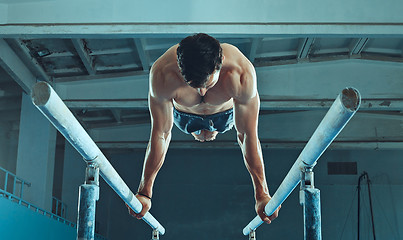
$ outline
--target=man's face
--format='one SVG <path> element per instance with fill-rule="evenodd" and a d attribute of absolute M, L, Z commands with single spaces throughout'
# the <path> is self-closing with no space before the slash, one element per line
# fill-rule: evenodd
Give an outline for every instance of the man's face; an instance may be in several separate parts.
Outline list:
<path fill-rule="evenodd" d="M 215 86 L 215 85 L 218 81 L 220 73 L 220 70 L 215 70 L 208 78 L 208 79 L 204 85 L 203 87 L 197 88 L 196 88 L 200 96 L 204 96 L 208 90 Z"/>

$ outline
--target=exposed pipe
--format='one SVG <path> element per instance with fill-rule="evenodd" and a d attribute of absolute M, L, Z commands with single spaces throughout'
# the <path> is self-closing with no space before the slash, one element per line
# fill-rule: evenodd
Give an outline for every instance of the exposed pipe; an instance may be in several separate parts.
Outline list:
<path fill-rule="evenodd" d="M 32 89 L 32 100 L 34 104 L 48 119 L 56 128 L 71 144 L 83 157 L 86 162 L 98 166 L 102 177 L 121 198 L 126 203 L 137 213 L 140 213 L 142 209 L 142 205 L 113 167 L 101 151 L 71 112 L 50 85 L 45 82 L 37 82 Z M 154 229 L 159 231 L 162 236 L 165 232 L 164 227 L 148 212 L 142 219 Z"/>
<path fill-rule="evenodd" d="M 304 148 L 292 167 L 275 193 L 272 198 L 265 207 L 265 212 L 267 216 L 272 215 L 276 209 L 280 206 L 296 187 L 300 181 L 300 175 L 305 167 L 313 167 L 319 158 L 344 127 L 359 108 L 361 101 L 360 93 L 354 88 L 346 88 L 338 96 Z M 256 216 L 243 230 L 244 236 L 248 235 L 250 231 L 254 230 L 262 224 L 263 222 L 259 216 Z"/>

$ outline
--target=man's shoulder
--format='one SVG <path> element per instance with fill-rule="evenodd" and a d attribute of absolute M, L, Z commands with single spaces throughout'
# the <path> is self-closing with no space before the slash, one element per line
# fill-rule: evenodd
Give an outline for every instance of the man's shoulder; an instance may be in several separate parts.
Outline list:
<path fill-rule="evenodd" d="M 179 78 L 179 71 L 176 62 L 162 60 L 164 61 L 156 61 L 153 65 L 150 71 L 150 92 L 153 96 L 165 98 L 172 98 L 175 94 L 176 89 L 178 89 L 182 83 Z"/>
<path fill-rule="evenodd" d="M 238 51 L 240 50 L 236 47 L 236 46 L 229 43 L 222 43 L 220 44 L 223 50 Z"/>
<path fill-rule="evenodd" d="M 251 98 L 255 95 L 256 91 L 256 74 L 253 66 L 247 61 L 243 60 L 239 60 L 228 66 L 228 70 L 226 71 L 225 87 L 229 92 L 231 96 L 235 99 L 242 99 L 243 101 Z"/>

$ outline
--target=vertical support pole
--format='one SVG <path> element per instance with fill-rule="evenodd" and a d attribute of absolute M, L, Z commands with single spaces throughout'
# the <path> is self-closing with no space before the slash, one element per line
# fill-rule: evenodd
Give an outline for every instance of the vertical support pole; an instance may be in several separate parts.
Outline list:
<path fill-rule="evenodd" d="M 370 185 L 370 180 L 367 172 L 364 171 L 359 178 L 357 187 L 358 195 L 358 202 L 357 210 L 358 208 L 357 215 L 358 213 L 357 220 L 357 239 L 359 240 L 360 238 L 360 205 L 361 201 L 360 197 L 361 189 L 361 179 L 366 178 L 367 180 L 368 191 L 370 208 L 371 216 L 372 227 L 373 235 L 373 239 L 376 240 L 375 228 L 374 223 L 374 216 L 373 211 L 371 194 Z"/>
<path fill-rule="evenodd" d="M 159 240 L 159 231 L 154 229 L 152 232 L 152 240 Z"/>
<path fill-rule="evenodd" d="M 373 234 L 373 239 L 376 240 L 375 228 L 374 223 L 374 216 L 373 211 L 372 200 L 371 195 L 370 182 L 368 174 L 366 174 L 367 178 L 368 192 L 369 196 L 370 210 L 371 214 L 371 218 Z"/>
<path fill-rule="evenodd" d="M 12 194 L 15 195 L 17 194 L 15 194 L 16 184 L 16 176 L 12 176 L 14 177 L 13 183 L 13 187 Z"/>
<path fill-rule="evenodd" d="M 94 240 L 95 228 L 95 218 L 96 202 L 99 198 L 99 169 L 96 165 L 89 163 L 86 169 L 85 183 L 80 186 L 79 193 L 79 203 L 77 225 L 77 240 Z"/>
<path fill-rule="evenodd" d="M 25 183 L 24 181 L 21 181 L 20 194 L 20 198 L 23 199 L 23 187 Z"/>
<path fill-rule="evenodd" d="M 8 178 L 8 172 L 6 172 L 5 177 L 4 189 L 7 193 Z"/>
<path fill-rule="evenodd" d="M 253 230 L 251 232 L 250 230 L 249 236 L 249 240 L 256 240 L 256 232 L 257 231 Z"/>
<path fill-rule="evenodd" d="M 320 197 L 320 190 L 314 187 L 314 178 L 313 167 L 306 167 L 302 174 L 301 186 L 300 193 L 300 203 L 303 207 L 304 223 L 304 240 L 322 240 L 321 229 L 321 220 Z"/>

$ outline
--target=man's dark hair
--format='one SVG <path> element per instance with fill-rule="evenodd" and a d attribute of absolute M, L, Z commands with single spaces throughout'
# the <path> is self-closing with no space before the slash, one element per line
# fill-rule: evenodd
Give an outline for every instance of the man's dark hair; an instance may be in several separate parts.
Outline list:
<path fill-rule="evenodd" d="M 204 33 L 199 33 L 185 38 L 179 43 L 179 47 L 177 49 L 177 58 L 179 67 L 182 75 L 187 83 L 193 88 L 203 87 L 209 76 L 216 70 L 220 70 L 222 65 L 222 49 L 218 40 Z"/>

